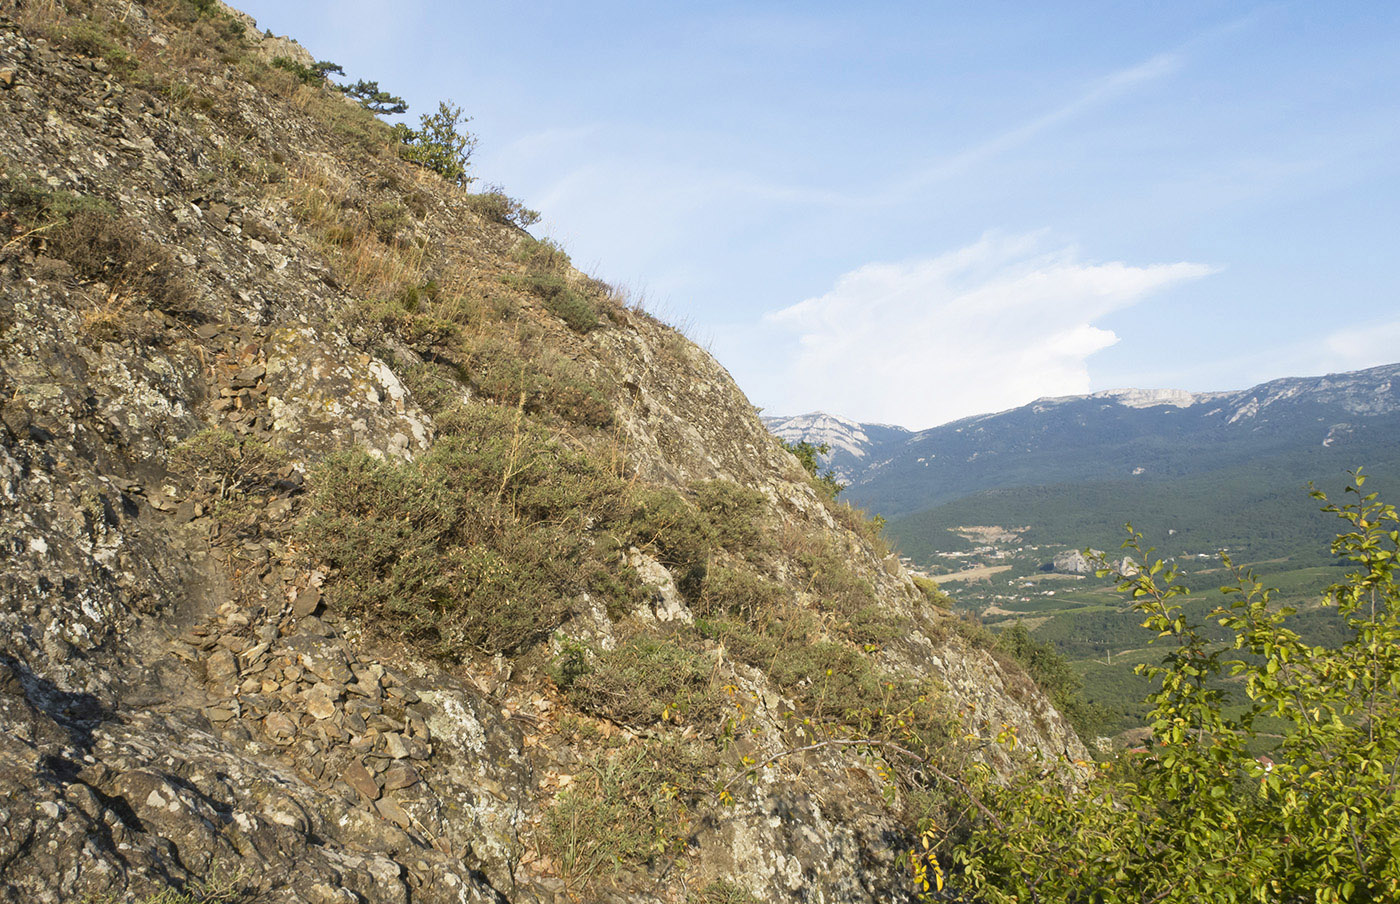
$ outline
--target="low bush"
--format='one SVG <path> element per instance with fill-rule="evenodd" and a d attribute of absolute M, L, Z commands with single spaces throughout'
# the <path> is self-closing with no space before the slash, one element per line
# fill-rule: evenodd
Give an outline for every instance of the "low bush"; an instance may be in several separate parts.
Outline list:
<path fill-rule="evenodd" d="M 343 68 L 336 64 L 328 61 L 318 61 L 308 66 L 286 57 L 276 57 L 270 62 L 274 67 L 290 73 L 300 83 L 310 86 L 322 86 L 327 84 L 331 74 L 344 74 Z"/>
<path fill-rule="evenodd" d="M 953 598 L 942 590 L 934 579 L 920 575 L 913 575 L 912 579 L 925 600 L 940 609 L 949 610 L 953 607 Z"/>
<path fill-rule="evenodd" d="M 750 625 L 761 625 L 767 623 L 789 595 L 789 591 L 780 585 L 766 580 L 747 570 L 737 567 L 717 567 L 709 569 L 699 598 L 691 603 L 696 614 L 705 617 L 730 616 L 738 618 Z"/>
<path fill-rule="evenodd" d="M 508 405 L 520 405 L 528 412 L 553 414 L 570 423 L 599 428 L 609 426 L 613 420 L 612 406 L 598 385 L 584 376 L 580 368 L 571 361 L 543 347 L 528 357 L 518 344 L 506 338 L 488 335 L 467 342 L 464 349 L 464 372 L 472 386 L 484 396 Z"/>
<path fill-rule="evenodd" d="M 560 245 L 551 239 L 537 239 L 529 234 L 522 236 L 514 252 L 514 256 L 517 261 L 524 264 L 531 270 L 537 272 L 549 272 L 566 270 L 570 265 L 570 258 Z"/>
<path fill-rule="evenodd" d="M 489 221 L 525 229 L 539 222 L 541 217 L 539 212 L 526 207 L 521 200 L 507 195 L 501 186 L 487 185 L 481 192 L 468 195 L 466 199 L 468 208 Z"/>
<path fill-rule="evenodd" d="M 586 333 L 599 325 L 599 317 L 595 305 L 569 284 L 566 276 L 556 272 L 532 272 L 511 279 L 511 283 L 533 294 L 542 301 L 546 309 L 560 318 L 572 329 L 580 333 Z"/>
<path fill-rule="evenodd" d="M 697 890 L 690 891 L 685 904 L 761 904 L 760 900 L 741 886 L 726 880 L 719 880 L 710 883 Z"/>
<path fill-rule="evenodd" d="M 592 534 L 620 520 L 623 489 L 616 477 L 560 444 L 511 409 L 483 403 L 457 403 L 430 452 L 414 462 L 381 461 L 359 452 L 335 455 L 312 474 L 312 512 L 300 529 L 309 555 L 332 570 L 328 586 L 337 604 L 376 629 L 398 633 L 436 655 L 459 659 L 472 651 L 508 652 L 543 639 L 568 617 L 578 593 L 597 586 L 594 575 L 618 569 L 607 544 L 594 542 Z"/>
<path fill-rule="evenodd" d="M 575 643 L 566 644 L 551 670 L 569 702 L 578 710 L 633 727 L 646 727 L 667 721 L 686 722 L 704 729 L 713 727 L 723 703 L 714 681 L 714 662 L 671 641 L 642 634 L 623 641 L 611 650 L 592 649 Z"/>
<path fill-rule="evenodd" d="M 741 551 L 749 555 L 761 552 L 771 546 L 770 533 L 767 523 L 767 501 L 763 494 L 728 480 L 712 480 L 697 483 L 694 488 L 696 505 L 712 526 L 716 544 L 732 551 Z"/>
<path fill-rule="evenodd" d="M 923 745 L 933 748 L 949 739 L 950 723 L 943 710 L 942 698 L 930 681 L 898 678 L 880 672 L 869 657 L 845 643 L 823 640 L 810 613 L 789 610 L 779 614 L 760 628 L 726 618 L 696 619 L 696 630 L 703 637 L 721 641 L 729 655 L 765 672 L 797 705 L 797 716 L 805 718 L 818 734 L 847 734 L 891 740 L 915 734 Z"/>
<path fill-rule="evenodd" d="M 599 887 L 622 872 L 638 870 L 655 861 L 676 856 L 685 850 L 694 806 L 708 789 L 705 781 L 716 765 L 712 749 L 704 745 L 664 739 L 647 742 L 636 742 L 610 754 L 599 754 L 587 760 L 573 777 L 573 781 L 545 813 L 537 840 L 559 865 L 561 877 L 575 894 Z"/>
<path fill-rule="evenodd" d="M 678 587 L 689 599 L 698 598 L 706 576 L 711 550 L 715 542 L 714 529 L 707 519 L 679 493 L 669 488 L 637 486 L 630 496 L 630 511 L 624 534 L 626 541 L 653 556 L 675 574 Z"/>
<path fill-rule="evenodd" d="M 172 313 L 186 313 L 194 298 L 169 251 L 143 237 L 133 222 L 120 215 L 107 200 L 50 188 L 46 184 L 18 176 L 0 175 L 0 224 L 15 240 L 26 244 L 35 252 L 70 263 L 78 279 L 105 282 L 113 298 L 144 296 L 156 309 Z"/>
<path fill-rule="evenodd" d="M 1018 663 L 1053 702 L 1082 738 L 1091 741 L 1094 733 L 1105 718 L 1101 709 L 1087 702 L 1083 696 L 1083 681 L 1053 645 L 1036 641 L 1022 624 L 1018 623 L 998 633 L 993 651 L 1008 656 Z"/>
<path fill-rule="evenodd" d="M 260 508 L 253 495 L 283 488 L 280 473 L 290 461 L 284 453 L 253 437 L 241 437 L 221 428 L 207 428 L 178 443 L 169 454 L 170 467 L 190 480 L 196 493 L 211 502 L 215 516 L 225 523 L 244 522 L 256 515 Z"/>

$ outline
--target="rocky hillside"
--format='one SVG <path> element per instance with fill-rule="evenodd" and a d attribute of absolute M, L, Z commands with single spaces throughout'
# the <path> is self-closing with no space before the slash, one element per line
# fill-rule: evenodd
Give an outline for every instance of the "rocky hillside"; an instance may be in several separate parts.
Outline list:
<path fill-rule="evenodd" d="M 510 198 L 468 190 L 404 159 L 390 128 L 316 78 L 308 53 L 210 0 L 0 0 L 0 785 L 0 901 L 20 902 L 219 900 L 286 902 L 893 901 L 910 894 L 904 852 L 924 816 L 955 823 L 957 790 L 975 764 L 1021 768 L 992 735 L 1019 734 L 1015 755 L 1061 762 L 1084 755 L 1078 741 L 1026 676 L 921 593 L 858 514 L 821 496 L 712 357 L 571 267 L 563 251 L 516 228 Z"/>

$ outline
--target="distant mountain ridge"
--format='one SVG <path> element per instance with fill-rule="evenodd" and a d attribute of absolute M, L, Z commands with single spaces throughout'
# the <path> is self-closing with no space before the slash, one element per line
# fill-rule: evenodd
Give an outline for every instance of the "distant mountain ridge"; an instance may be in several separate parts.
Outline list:
<path fill-rule="evenodd" d="M 1043 398 L 1012 410 L 971 417 L 915 433 L 886 425 L 868 425 L 820 413 L 794 418 L 766 418 L 769 429 L 786 439 L 830 443 L 832 467 L 849 486 L 845 498 L 891 519 L 987 490 L 1082 481 L 1177 478 L 1268 461 L 1288 472 L 1336 474 L 1351 467 L 1389 459 L 1400 446 L 1400 363 L 1353 372 L 1274 380 L 1240 391 L 1193 393 L 1177 390 L 1116 389 L 1079 396 Z"/>
<path fill-rule="evenodd" d="M 815 445 L 827 445 L 831 451 L 822 460 L 842 482 L 850 483 L 868 468 L 872 454 L 911 437 L 914 432 L 901 427 L 882 424 L 865 424 L 821 412 L 790 417 L 763 417 L 763 423 L 771 432 L 786 442 L 806 441 Z"/>

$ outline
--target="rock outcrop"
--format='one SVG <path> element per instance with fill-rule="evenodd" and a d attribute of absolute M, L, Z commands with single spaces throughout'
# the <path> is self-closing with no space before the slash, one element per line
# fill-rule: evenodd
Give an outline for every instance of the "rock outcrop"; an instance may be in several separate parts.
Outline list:
<path fill-rule="evenodd" d="M 557 446 L 608 464 L 622 484 L 690 494 L 705 481 L 755 494 L 757 519 L 776 536 L 758 554 L 714 539 L 709 559 L 779 598 L 872 675 L 926 682 L 949 717 L 973 732 L 1016 726 L 1023 746 L 1055 761 L 1084 755 L 1071 730 L 1024 676 L 961 637 L 896 564 L 815 491 L 717 362 L 682 337 L 570 270 L 561 279 L 605 313 L 597 330 L 571 330 L 522 279 L 522 231 L 484 216 L 472 195 L 398 159 L 376 122 L 345 100 L 267 64 L 296 45 L 252 35 L 249 23 L 202 2 L 0 5 L 0 483 L 0 901 L 134 900 L 163 889 L 231 888 L 251 902 L 688 901 L 724 893 L 776 901 L 890 901 L 907 894 L 897 855 L 909 825 L 869 763 L 832 747 L 786 758 L 736 784 L 745 764 L 793 746 L 792 719 L 824 716 L 802 701 L 822 675 L 780 678 L 700 629 L 698 579 L 636 544 L 618 554 L 617 575 L 637 598 L 620 609 L 581 581 L 552 640 L 471 654 L 394 633 L 346 606 L 347 593 L 305 538 L 318 464 L 355 449 L 387 463 L 420 461 L 450 429 L 442 405 L 501 406 L 549 432 Z M 623 649 L 640 637 L 660 637 L 712 671 L 703 679 L 722 711 L 627 720 L 580 702 L 554 680 L 559 655 Z M 585 839 L 560 842 L 562 815 L 604 805 L 622 758 L 681 744 L 704 787 L 660 786 L 652 807 L 675 823 L 644 858 L 609 861 Z M 424 319 L 398 330 L 366 303 L 399 297 L 393 317 L 419 316 L 418 292 L 467 299 L 510 324 L 492 335 L 476 312 L 460 319 L 475 356 L 433 345 Z M 871 608 L 843 614 L 821 608 L 832 565 Z M 530 355 L 514 389 L 492 390 L 504 349 Z M 852 641 L 860 617 L 905 625 L 904 635 Z M 524 380 L 539 373 L 556 381 L 535 393 Z M 980 755 L 1004 770 L 1011 762 L 992 748 Z M 422 375 L 454 373 L 448 391 Z"/>

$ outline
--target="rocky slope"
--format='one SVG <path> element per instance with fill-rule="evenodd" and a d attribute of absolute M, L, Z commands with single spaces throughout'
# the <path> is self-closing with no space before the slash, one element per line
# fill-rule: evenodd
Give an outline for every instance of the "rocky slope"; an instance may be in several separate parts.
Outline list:
<path fill-rule="evenodd" d="M 207 0 L 0 4 L 0 781 L 0 901 L 144 900 L 168 888 L 197 899 L 296 902 L 651 901 L 891 901 L 909 894 L 900 854 L 917 819 L 969 759 L 1016 769 L 1001 747 L 953 740 L 1017 730 L 1021 749 L 1054 761 L 1084 755 L 1062 719 L 1014 665 L 998 661 L 927 600 L 854 514 L 821 498 L 714 359 L 501 219 L 498 197 L 476 196 L 400 159 L 384 124 L 274 58 L 309 64 L 310 55 Z M 821 739 L 926 742 L 932 766 L 890 785 L 881 762 L 834 743 L 749 766 Z"/>

